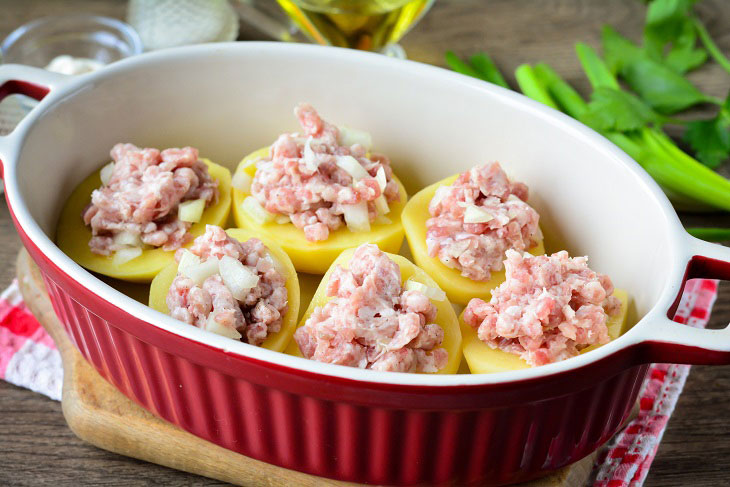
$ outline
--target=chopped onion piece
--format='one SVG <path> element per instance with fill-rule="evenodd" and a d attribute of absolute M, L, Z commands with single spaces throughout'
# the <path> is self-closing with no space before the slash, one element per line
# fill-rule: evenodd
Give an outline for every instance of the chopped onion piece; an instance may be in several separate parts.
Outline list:
<path fill-rule="evenodd" d="M 379 197 L 374 200 L 375 205 L 378 215 L 384 215 L 390 212 L 390 208 L 384 195 L 382 193 Z"/>
<path fill-rule="evenodd" d="M 112 175 L 114 166 L 114 162 L 110 162 L 101 169 L 100 174 L 101 181 L 104 186 L 108 185 Z"/>
<path fill-rule="evenodd" d="M 276 214 L 275 219 L 276 223 L 281 224 L 286 224 L 291 222 L 291 220 L 289 216 L 284 214 Z"/>
<path fill-rule="evenodd" d="M 127 231 L 122 231 L 113 236 L 113 244 L 121 246 L 138 247 L 142 248 L 143 244 L 141 240 L 137 234 Z"/>
<path fill-rule="evenodd" d="M 232 180 L 232 184 L 233 188 L 246 193 L 250 193 L 251 191 L 252 178 L 245 171 L 241 170 L 234 174 Z"/>
<path fill-rule="evenodd" d="M 214 313 L 209 314 L 209 315 L 205 325 L 205 330 L 211 332 L 236 340 L 240 340 L 242 336 L 237 330 L 231 327 L 226 326 L 218 322 L 214 318 Z"/>
<path fill-rule="evenodd" d="M 447 194 L 451 188 L 448 186 L 440 186 L 436 191 L 434 195 L 429 204 L 429 208 L 438 206 L 443 199 Z"/>
<path fill-rule="evenodd" d="M 339 132 L 338 141 L 340 145 L 350 147 L 353 145 L 358 144 L 365 148 L 367 152 L 370 151 L 372 147 L 372 137 L 368 132 L 343 126 L 339 128 Z"/>
<path fill-rule="evenodd" d="M 353 179 L 355 181 L 365 178 L 369 176 L 368 172 L 364 169 L 358 160 L 352 156 L 338 156 L 336 159 L 337 166 L 347 172 Z"/>
<path fill-rule="evenodd" d="M 252 196 L 247 196 L 241 204 L 242 210 L 247 213 L 250 217 L 258 223 L 261 224 L 268 222 L 274 219 L 275 215 L 269 212 Z"/>
<path fill-rule="evenodd" d="M 488 222 L 494 218 L 492 214 L 481 208 L 474 205 L 471 205 L 466 207 L 464 215 L 464 223 L 484 223 Z"/>
<path fill-rule="evenodd" d="M 193 253 L 187 249 L 181 249 L 181 256 L 178 265 L 178 273 L 180 273 L 185 269 L 190 267 L 199 265 L 201 262 L 200 257 Z"/>
<path fill-rule="evenodd" d="M 289 272 L 285 267 L 282 262 L 281 262 L 268 250 L 266 250 L 266 254 L 265 258 L 270 261 L 278 273 L 283 276 L 286 281 L 289 277 Z"/>
<path fill-rule="evenodd" d="M 248 295 L 250 290 L 258 284 L 259 278 L 257 274 L 251 271 L 248 267 L 243 265 L 238 259 L 225 255 L 220 259 L 219 271 L 223 282 L 237 300 L 244 301 Z"/>
<path fill-rule="evenodd" d="M 219 259 L 212 257 L 201 263 L 196 265 L 191 265 L 182 269 L 178 268 L 179 273 L 193 280 L 196 285 L 200 286 L 205 280 L 219 272 Z"/>
<path fill-rule="evenodd" d="M 349 205 L 342 205 L 345 219 L 348 229 L 353 232 L 365 232 L 370 231 L 370 224 L 367 203 L 368 202 L 362 201 L 360 203 Z"/>
<path fill-rule="evenodd" d="M 314 139 L 310 136 L 307 140 L 304 147 L 303 154 L 303 161 L 305 165 L 309 170 L 313 172 L 317 171 L 319 163 L 316 155 L 311 147 L 311 143 Z"/>
<path fill-rule="evenodd" d="M 446 300 L 446 296 L 445 292 L 438 288 L 433 288 L 412 279 L 408 279 L 405 284 L 406 290 L 417 291 L 421 292 L 429 298 L 438 301 L 442 301 Z"/>
<path fill-rule="evenodd" d="M 179 204 L 178 209 L 178 217 L 181 221 L 195 223 L 199 222 L 201 219 L 205 208 L 206 200 L 202 198 L 199 199 L 186 201 Z"/>
<path fill-rule="evenodd" d="M 522 201 L 519 197 L 514 194 L 510 194 L 507 199 L 507 201 Z"/>
<path fill-rule="evenodd" d="M 383 191 L 385 191 L 387 184 L 387 178 L 383 167 L 381 166 L 377 169 L 376 175 L 376 179 L 382 192 Z"/>
<path fill-rule="evenodd" d="M 113 265 L 117 266 L 122 265 L 138 257 L 142 254 L 142 248 L 138 247 L 131 247 L 129 248 L 121 249 L 115 252 L 112 261 Z"/>

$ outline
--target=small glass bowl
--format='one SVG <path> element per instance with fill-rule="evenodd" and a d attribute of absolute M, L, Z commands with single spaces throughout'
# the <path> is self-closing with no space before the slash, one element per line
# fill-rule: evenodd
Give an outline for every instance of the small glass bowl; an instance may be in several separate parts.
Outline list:
<path fill-rule="evenodd" d="M 44 68 L 59 54 L 92 59 L 105 65 L 133 55 L 140 54 L 143 50 L 142 42 L 134 29 L 124 22 L 107 17 L 79 14 L 74 15 L 47 17 L 38 19 L 23 25 L 9 34 L 1 44 L 2 62 L 28 65 Z"/>

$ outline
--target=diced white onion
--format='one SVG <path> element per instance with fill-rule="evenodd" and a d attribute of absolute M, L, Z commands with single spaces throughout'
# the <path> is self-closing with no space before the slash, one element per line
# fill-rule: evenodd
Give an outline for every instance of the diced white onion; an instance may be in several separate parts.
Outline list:
<path fill-rule="evenodd" d="M 186 201 L 179 204 L 178 209 L 178 217 L 181 221 L 195 223 L 199 222 L 201 219 L 205 208 L 206 200 L 202 198 L 199 199 Z"/>
<path fill-rule="evenodd" d="M 522 201 L 521 199 L 514 194 L 510 194 L 507 199 L 507 201 Z"/>
<path fill-rule="evenodd" d="M 236 329 L 223 325 L 215 320 L 212 312 L 206 321 L 205 330 L 211 332 L 230 338 L 238 340 L 243 337 Z"/>
<path fill-rule="evenodd" d="M 382 193 L 379 197 L 374 200 L 375 205 L 378 215 L 384 215 L 390 212 L 390 208 L 384 195 Z"/>
<path fill-rule="evenodd" d="M 138 234 L 133 233 L 128 231 L 122 231 L 113 236 L 113 244 L 120 246 L 139 247 L 141 248 L 143 244 Z"/>
<path fill-rule="evenodd" d="M 417 291 L 421 292 L 429 298 L 438 301 L 443 301 L 447 298 L 445 292 L 438 288 L 433 288 L 412 279 L 408 279 L 405 284 L 406 290 Z"/>
<path fill-rule="evenodd" d="M 286 224 L 291 222 L 291 220 L 289 216 L 284 214 L 276 214 L 275 219 L 276 223 L 281 224 Z"/>
<path fill-rule="evenodd" d="M 369 176 L 368 172 L 364 169 L 358 160 L 352 156 L 338 156 L 336 159 L 337 166 L 347 172 L 353 179 L 355 181 L 365 178 Z"/>
<path fill-rule="evenodd" d="M 212 257 L 201 263 L 196 265 L 191 265 L 182 269 L 178 268 L 179 273 L 193 280 L 196 285 L 200 286 L 205 280 L 219 272 L 219 259 Z"/>
<path fill-rule="evenodd" d="M 387 179 L 383 166 L 379 167 L 376 173 L 376 179 L 378 183 L 382 193 L 383 190 L 384 192 L 387 185 Z"/>
<path fill-rule="evenodd" d="M 267 250 L 265 258 L 270 261 L 278 273 L 286 279 L 290 278 L 289 277 L 289 271 L 285 267 L 282 262 L 274 256 L 271 252 Z"/>
<path fill-rule="evenodd" d="M 342 125 L 339 129 L 339 134 L 338 141 L 340 145 L 349 147 L 353 145 L 358 144 L 365 148 L 367 152 L 370 151 L 372 147 L 372 138 L 369 133 L 361 130 L 350 128 Z"/>
<path fill-rule="evenodd" d="M 319 163 L 318 159 L 316 155 L 311 147 L 311 143 L 314 139 L 310 136 L 307 140 L 304 147 L 303 154 L 303 160 L 307 168 L 312 172 L 317 171 Z"/>
<path fill-rule="evenodd" d="M 118 266 L 126 263 L 138 257 L 142 254 L 142 248 L 138 247 L 131 247 L 129 248 L 121 249 L 115 252 L 112 261 L 114 266 Z"/>
<path fill-rule="evenodd" d="M 367 202 L 361 201 L 360 203 L 349 205 L 342 205 L 344 217 L 349 230 L 353 232 L 365 232 L 370 231 L 370 226 Z"/>
<path fill-rule="evenodd" d="M 375 225 L 376 224 L 391 224 L 392 220 L 384 215 L 378 214 L 374 220 Z"/>
<path fill-rule="evenodd" d="M 251 271 L 248 267 L 243 265 L 239 260 L 226 255 L 221 258 L 219 267 L 219 271 L 223 282 L 237 300 L 244 301 L 248 295 L 250 290 L 258 284 L 259 278 L 257 274 Z"/>
<path fill-rule="evenodd" d="M 190 251 L 186 249 L 182 249 L 181 253 L 181 257 L 178 266 L 178 273 L 182 272 L 183 270 L 192 266 L 198 266 L 201 262 L 200 257 Z"/>
<path fill-rule="evenodd" d="M 481 208 L 474 205 L 469 205 L 471 206 L 466 207 L 464 215 L 464 223 L 484 223 L 488 222 L 494 218 L 492 214 Z"/>
<path fill-rule="evenodd" d="M 246 193 L 250 193 L 251 189 L 252 179 L 245 171 L 241 170 L 234 174 L 232 180 L 232 184 L 233 188 Z"/>
<path fill-rule="evenodd" d="M 242 210 L 248 214 L 253 220 L 260 224 L 268 222 L 274 219 L 275 215 L 269 212 L 252 196 L 247 196 L 241 204 Z"/>
<path fill-rule="evenodd" d="M 110 162 L 101 169 L 100 174 L 101 181 L 104 186 L 108 185 L 112 175 L 114 166 L 114 162 Z"/>
<path fill-rule="evenodd" d="M 434 207 L 438 205 L 448 193 L 451 187 L 445 186 L 440 186 L 436 191 L 432 199 L 429 204 L 429 207 Z"/>

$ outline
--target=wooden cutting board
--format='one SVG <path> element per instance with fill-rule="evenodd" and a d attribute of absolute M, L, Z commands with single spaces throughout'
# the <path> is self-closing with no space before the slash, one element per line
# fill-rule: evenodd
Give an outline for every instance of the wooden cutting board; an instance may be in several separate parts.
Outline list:
<path fill-rule="evenodd" d="M 320 486 L 329 487 L 355 486 L 356 484 L 326 479 L 274 466 L 236 453 L 199 438 L 153 415 L 129 399 L 101 377 L 73 346 L 53 311 L 38 268 L 24 249 L 16 260 L 19 285 L 27 306 L 53 338 L 61 353 L 64 369 L 62 404 L 64 416 L 71 430 L 81 439 L 106 450 L 176 469 L 242 486 L 287 487 L 291 486 L 310 487 Z M 520 485 L 548 487 L 583 487 L 590 476 L 595 453 L 578 462 L 555 472 L 547 477 Z"/>

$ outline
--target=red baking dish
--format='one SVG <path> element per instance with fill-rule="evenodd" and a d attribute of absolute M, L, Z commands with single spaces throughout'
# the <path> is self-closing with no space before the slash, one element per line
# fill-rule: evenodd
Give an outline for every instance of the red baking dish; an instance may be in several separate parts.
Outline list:
<path fill-rule="evenodd" d="M 70 79 L 38 69 L 10 65 L 0 66 L 0 97 L 18 92 L 43 100 L 0 145 L 7 200 L 21 239 L 42 271 L 55 310 L 77 348 L 105 378 L 149 411 L 207 440 L 256 459 L 316 475 L 364 483 L 393 484 L 495 485 L 528 480 L 582 458 L 612 436 L 631 410 L 649 362 L 730 364 L 730 330 L 698 330 L 670 321 L 685 281 L 691 277 L 730 278 L 730 250 L 687 236 L 663 193 L 640 167 L 602 137 L 569 118 L 507 90 L 426 65 L 340 49 L 300 45 L 251 42 L 197 46 L 162 51 L 121 61 L 93 74 Z M 487 160 L 499 160 L 513 176 L 531 186 L 531 203 L 539 210 L 548 248 L 590 255 L 592 267 L 608 275 L 632 296 L 637 324 L 617 340 L 579 357 L 537 368 L 487 375 L 430 375 L 375 372 L 309 361 L 240 343 L 179 323 L 121 294 L 70 260 L 52 243 L 60 206 L 76 184 L 105 161 L 110 147 L 119 140 L 156 147 L 199 146 L 203 155 L 232 167 L 249 151 L 272 142 L 278 133 L 293 128 L 292 108 L 299 100 L 313 103 L 328 120 L 370 130 L 377 150 L 387 153 L 410 194 L 427 184 Z"/>

